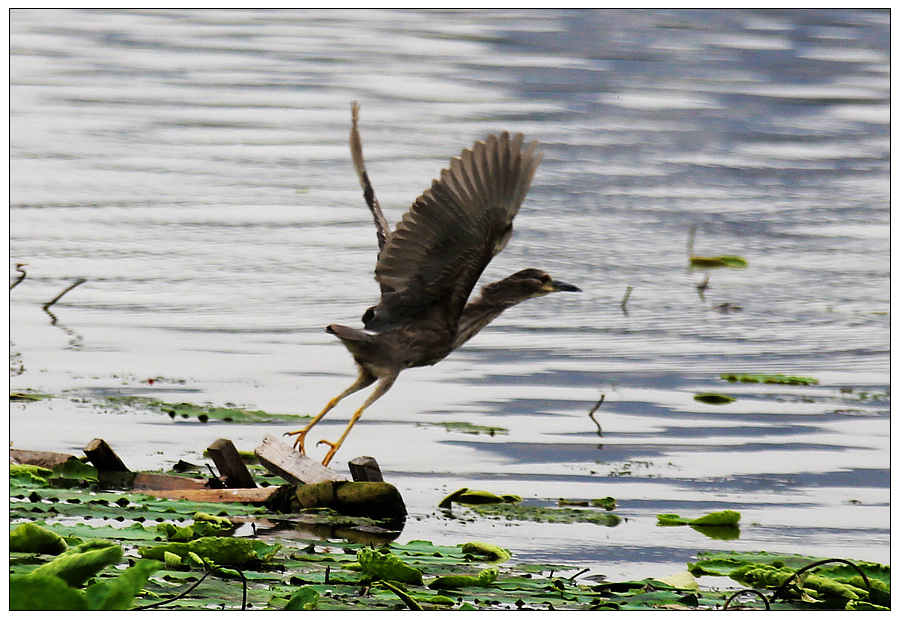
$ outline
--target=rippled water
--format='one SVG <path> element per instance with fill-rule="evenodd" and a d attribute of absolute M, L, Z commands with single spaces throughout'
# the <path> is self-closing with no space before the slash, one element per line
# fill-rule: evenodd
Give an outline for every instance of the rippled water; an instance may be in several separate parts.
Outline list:
<path fill-rule="evenodd" d="M 135 394 L 175 401 L 234 403 L 275 413 L 313 414 L 356 377 L 351 357 L 322 327 L 333 322 L 357 326 L 362 311 L 376 301 L 374 231 L 348 156 L 349 103 L 360 100 L 362 136 L 369 172 L 390 221 L 394 222 L 453 155 L 494 130 L 521 131 L 540 142 L 545 154 L 511 242 L 486 270 L 484 282 L 532 265 L 584 289 L 581 295 L 557 295 L 519 305 L 439 366 L 409 371 L 358 423 L 334 464 L 362 454 L 375 456 L 412 511 L 402 539 L 426 538 L 448 543 L 484 539 L 510 548 L 519 560 L 553 560 L 587 566 L 610 577 L 667 575 L 702 549 L 760 549 L 889 561 L 889 13 L 864 11 L 560 11 L 402 12 L 380 11 L 12 11 L 10 21 L 10 264 L 27 263 L 28 278 L 10 293 L 11 388 L 66 393 L 70 397 L 11 407 L 10 438 L 17 447 L 77 451 L 96 436 L 108 439 L 132 467 L 164 468 L 180 458 L 196 461 L 205 446 L 224 435 L 250 451 L 265 434 L 299 427 L 196 424 L 136 413 L 112 414 L 94 405 L 106 394 Z M 617 527 L 468 523 L 442 518 L 435 507 L 444 494 L 463 486 L 550 500 L 615 496 L 627 521 Z M 698 514 L 733 508 L 744 514 L 740 540 L 715 542 L 688 528 L 656 528 L 656 513 Z M 687 270 L 687 238 L 696 225 L 695 254 L 743 256 L 749 268 L 712 271 L 704 295 L 696 290 L 706 273 Z M 732 384 L 718 378 L 722 372 L 781 373 L 818 378 L 817 387 Z M 361 397 L 346 400 L 310 438 L 336 438 Z M 468 436 L 433 424 L 447 420 L 502 427 L 508 434 Z M 707 391 L 730 394 L 738 401 L 724 406 L 703 405 L 692 396 Z M 45 314 L 40 307 L 77 278 L 87 279 Z M 602 393 L 601 436 L 587 415 Z"/>

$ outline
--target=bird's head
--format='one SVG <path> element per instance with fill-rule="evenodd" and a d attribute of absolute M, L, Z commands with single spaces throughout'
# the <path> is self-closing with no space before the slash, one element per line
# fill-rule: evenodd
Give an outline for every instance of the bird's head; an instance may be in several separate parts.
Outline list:
<path fill-rule="evenodd" d="M 511 306 L 523 301 L 556 292 L 580 292 L 581 290 L 576 286 L 555 280 L 547 273 L 538 269 L 529 268 L 518 272 L 504 279 L 486 286 L 482 292 L 482 300 L 494 305 L 500 305 Z"/>

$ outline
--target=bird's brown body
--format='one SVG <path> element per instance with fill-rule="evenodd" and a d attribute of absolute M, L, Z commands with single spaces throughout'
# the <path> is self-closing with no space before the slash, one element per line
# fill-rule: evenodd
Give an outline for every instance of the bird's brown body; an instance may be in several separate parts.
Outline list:
<path fill-rule="evenodd" d="M 556 281 L 538 269 L 526 269 L 484 287 L 480 296 L 469 303 L 468 298 L 487 264 L 509 242 L 514 218 L 528 190 L 541 157 L 536 152 L 536 141 L 523 146 L 523 135 L 496 134 L 462 152 L 414 204 L 391 233 L 373 191 L 364 166 L 357 124 L 358 108 L 354 102 L 350 151 L 375 223 L 380 248 L 374 275 L 381 288 L 380 302 L 367 310 L 363 316 L 364 330 L 333 324 L 326 329 L 339 338 L 355 359 L 360 372 L 354 384 L 332 400 L 304 429 L 289 434 L 297 436 L 295 446 L 302 451 L 307 432 L 344 397 L 377 382 L 375 389 L 351 419 L 343 435 L 331 447 L 323 462 L 326 466 L 364 410 L 389 389 L 403 369 L 436 364 L 468 340 L 508 308 L 523 301 L 554 292 L 579 290 L 574 286 Z"/>

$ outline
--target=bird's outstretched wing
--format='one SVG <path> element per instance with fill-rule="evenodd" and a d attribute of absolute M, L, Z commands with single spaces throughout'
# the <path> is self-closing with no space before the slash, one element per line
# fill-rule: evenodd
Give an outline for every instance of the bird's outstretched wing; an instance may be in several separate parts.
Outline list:
<path fill-rule="evenodd" d="M 512 222 L 524 199 L 541 158 L 536 141 L 523 146 L 524 138 L 520 133 L 512 137 L 507 132 L 489 137 L 451 160 L 450 165 L 415 202 L 387 240 L 376 264 L 375 277 L 381 286 L 382 296 L 379 304 L 366 313 L 364 321 L 368 329 L 381 332 L 402 326 L 412 319 L 428 319 L 453 329 L 472 290 L 486 265 L 506 244 L 512 232 Z"/>
<path fill-rule="evenodd" d="M 361 140 L 358 129 L 359 105 L 357 101 L 352 101 L 351 106 L 352 123 L 350 137 L 350 145 L 352 160 L 363 190 L 365 200 L 373 216 L 379 247 L 379 256 L 386 243 L 390 239 L 391 233 L 389 226 L 379 204 L 366 171 L 363 157 Z"/>

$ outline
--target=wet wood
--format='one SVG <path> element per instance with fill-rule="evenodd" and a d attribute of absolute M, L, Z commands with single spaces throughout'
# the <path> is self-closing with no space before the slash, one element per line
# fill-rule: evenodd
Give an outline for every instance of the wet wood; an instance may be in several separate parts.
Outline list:
<path fill-rule="evenodd" d="M 326 507 L 345 515 L 366 517 L 378 520 L 387 519 L 393 521 L 403 520 L 407 513 L 402 497 L 396 487 L 384 482 L 325 481 L 313 484 L 286 485 L 279 488 L 268 505 L 271 509 L 284 513 L 295 513 L 302 510 Z"/>
<path fill-rule="evenodd" d="M 232 441 L 225 439 L 218 439 L 206 449 L 207 450 L 227 488 L 253 488 L 257 487 L 246 465 Z"/>
<path fill-rule="evenodd" d="M 73 459 L 77 459 L 73 455 L 54 452 L 45 451 L 10 449 L 10 457 L 11 463 L 38 466 L 44 468 L 51 469 Z"/>
<path fill-rule="evenodd" d="M 106 442 L 98 438 L 94 438 L 83 450 L 91 464 L 100 471 L 116 471 L 127 472 L 129 469 Z"/>
<path fill-rule="evenodd" d="M 347 481 L 346 477 L 324 466 L 293 449 L 273 435 L 269 434 L 263 438 L 263 444 L 255 449 L 255 453 L 264 467 L 271 472 L 281 477 L 292 484 L 312 484 L 327 481 Z"/>
<path fill-rule="evenodd" d="M 207 489 L 207 480 L 153 473 L 138 473 L 127 471 L 98 471 L 98 480 L 100 488 L 104 490 L 132 490 L 136 491 L 153 490 L 180 490 Z"/>
<path fill-rule="evenodd" d="M 365 481 L 372 482 L 384 482 L 383 477 L 377 462 L 373 457 L 367 456 L 361 456 L 351 460 L 348 464 L 353 481 L 361 482 Z"/>
<path fill-rule="evenodd" d="M 277 491 L 277 487 L 265 488 L 214 489 L 184 489 L 164 490 L 147 488 L 143 489 L 135 489 L 134 491 L 160 498 L 175 499 L 181 499 L 200 502 L 219 503 L 231 503 L 235 502 L 257 504 L 263 504 Z"/>

